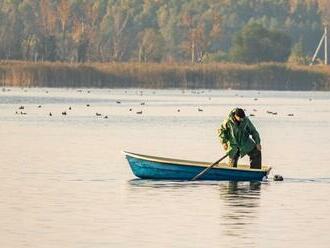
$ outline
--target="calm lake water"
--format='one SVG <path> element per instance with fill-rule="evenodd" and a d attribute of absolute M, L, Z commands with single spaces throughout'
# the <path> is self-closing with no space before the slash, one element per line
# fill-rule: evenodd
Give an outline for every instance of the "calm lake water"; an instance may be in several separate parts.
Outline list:
<path fill-rule="evenodd" d="M 0 91 L 0 220 L 0 247 L 87 247 L 255 247 L 330 247 L 330 151 L 330 92 L 288 92 L 151 90 L 129 89 L 125 90 L 93 89 L 30 89 L 11 88 Z M 260 184 L 245 182 L 182 182 L 139 180 L 133 176 L 121 151 L 125 150 L 152 155 L 213 162 L 223 155 L 216 136 L 216 129 L 231 109 L 239 105 L 255 116 L 250 117 L 261 134 L 263 149 L 263 163 L 273 167 L 273 173 L 282 175 L 286 179 L 282 182 L 267 181 Z M 277 112 L 276 116 L 267 111 Z M 241 162 L 249 162 L 245 157 Z"/>

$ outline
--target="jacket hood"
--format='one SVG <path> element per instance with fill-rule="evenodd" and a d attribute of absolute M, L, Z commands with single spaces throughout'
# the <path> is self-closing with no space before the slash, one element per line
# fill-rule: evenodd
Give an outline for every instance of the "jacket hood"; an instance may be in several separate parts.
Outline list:
<path fill-rule="evenodd" d="M 232 123 L 236 123 L 234 119 L 234 115 L 237 108 L 234 109 L 229 113 L 228 118 Z M 246 115 L 244 119 L 243 118 L 241 122 L 243 123 L 247 122 L 245 121 L 249 119 L 248 118 Z"/>
<path fill-rule="evenodd" d="M 230 121 L 234 122 L 234 115 L 237 108 L 233 109 L 229 114 L 228 117 Z"/>

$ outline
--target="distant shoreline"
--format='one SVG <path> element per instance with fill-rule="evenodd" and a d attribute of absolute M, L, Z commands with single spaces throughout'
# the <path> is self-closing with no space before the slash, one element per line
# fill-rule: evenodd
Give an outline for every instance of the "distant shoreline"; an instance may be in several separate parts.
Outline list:
<path fill-rule="evenodd" d="M 316 91 L 330 91 L 330 67 L 326 66 L 301 66 L 277 63 L 266 63 L 249 65 L 239 64 L 216 63 L 208 64 L 193 64 L 119 63 L 88 63 L 80 64 L 76 63 L 44 62 L 6 61 L 0 61 L 0 87 L 71 87 L 76 88 L 80 87 L 93 88 L 143 88 L 166 89 L 170 88 L 191 89 L 222 89 L 245 90 L 261 90 Z"/>

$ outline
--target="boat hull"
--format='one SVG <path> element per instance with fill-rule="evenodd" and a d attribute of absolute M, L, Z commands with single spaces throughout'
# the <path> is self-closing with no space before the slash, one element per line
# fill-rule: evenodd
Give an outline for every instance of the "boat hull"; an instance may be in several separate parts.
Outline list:
<path fill-rule="evenodd" d="M 125 154 L 134 175 L 142 179 L 152 179 L 175 180 L 190 180 L 208 166 L 204 165 L 199 166 L 194 164 L 189 165 L 189 161 L 187 161 L 187 164 L 182 164 L 182 160 L 179 160 L 180 164 L 176 163 L 170 159 L 167 161 L 163 158 L 164 161 L 160 161 L 156 159 L 151 159 L 147 157 L 142 157 L 145 155 L 139 155 L 125 152 Z M 251 170 L 227 167 L 215 167 L 210 170 L 199 178 L 199 180 L 219 180 L 242 181 L 260 181 L 269 174 L 270 168 L 267 170 Z"/>

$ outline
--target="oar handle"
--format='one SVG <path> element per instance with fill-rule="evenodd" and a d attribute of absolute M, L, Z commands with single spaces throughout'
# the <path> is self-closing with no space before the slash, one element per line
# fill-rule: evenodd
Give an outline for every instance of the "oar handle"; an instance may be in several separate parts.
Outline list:
<path fill-rule="evenodd" d="M 210 166 L 206 168 L 197 175 L 190 180 L 192 181 L 196 180 L 206 173 L 212 168 L 228 156 L 230 154 L 226 154 L 226 155 L 222 157 L 215 162 L 210 165 Z"/>

